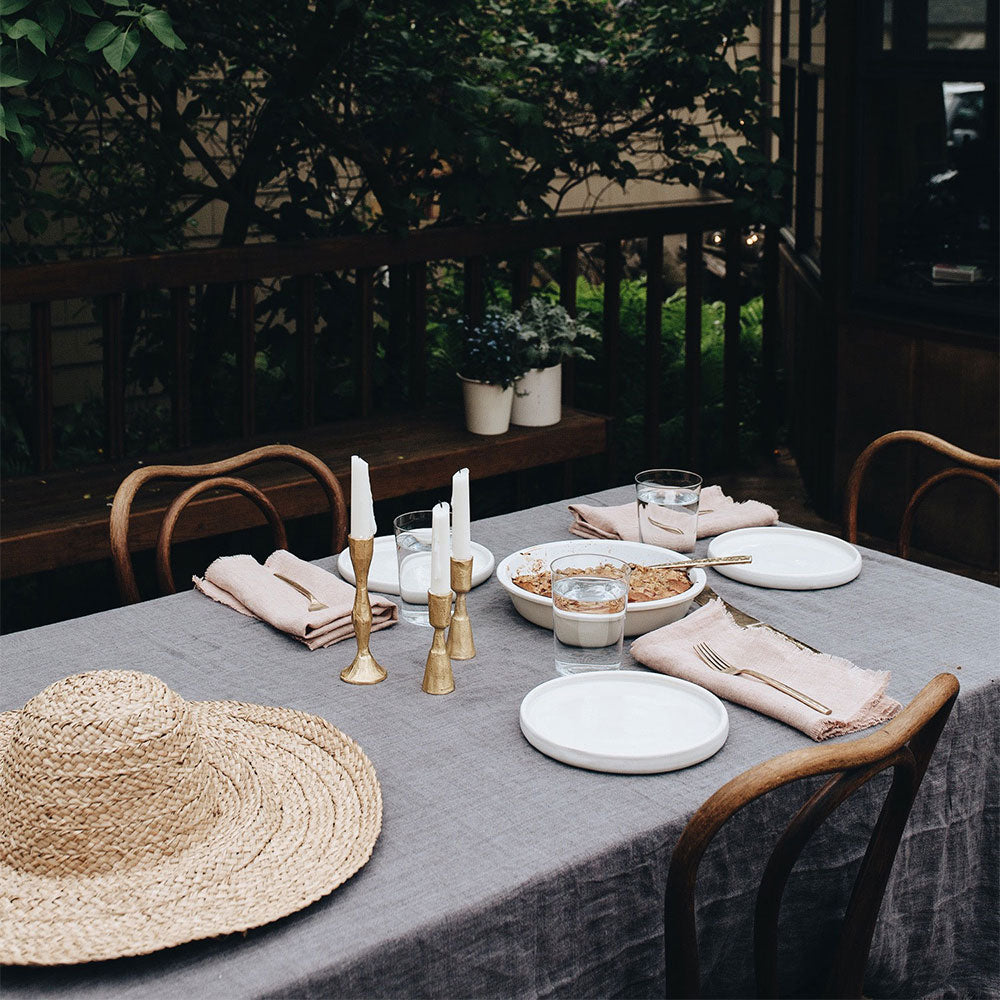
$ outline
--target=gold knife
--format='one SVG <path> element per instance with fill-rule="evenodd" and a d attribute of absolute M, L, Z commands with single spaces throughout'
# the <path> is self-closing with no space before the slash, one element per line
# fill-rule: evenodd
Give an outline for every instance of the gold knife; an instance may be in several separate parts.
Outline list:
<path fill-rule="evenodd" d="M 693 603 L 702 606 L 706 604 L 711 600 L 718 598 L 722 600 L 724 605 L 738 625 L 745 628 L 755 627 L 766 628 L 788 640 L 802 649 L 817 653 L 821 652 L 804 642 L 784 632 L 769 624 L 765 623 L 730 604 L 719 596 L 711 587 L 706 586 L 695 599 Z"/>

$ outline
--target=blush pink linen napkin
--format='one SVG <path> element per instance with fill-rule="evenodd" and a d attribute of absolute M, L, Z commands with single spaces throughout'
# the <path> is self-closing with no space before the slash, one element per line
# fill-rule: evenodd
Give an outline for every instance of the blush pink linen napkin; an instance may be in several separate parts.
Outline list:
<path fill-rule="evenodd" d="M 712 485 L 701 490 L 697 534 L 699 538 L 712 536 L 740 528 L 775 525 L 779 521 L 778 512 L 767 504 L 753 500 L 738 502 L 725 495 L 721 487 Z M 575 519 L 568 530 L 579 537 L 616 539 L 641 542 L 636 502 L 626 504 L 602 507 L 579 504 L 568 506 Z"/>
<path fill-rule="evenodd" d="M 659 672 L 696 683 L 723 698 L 772 717 L 798 729 L 817 741 L 860 730 L 886 722 L 898 712 L 902 705 L 886 694 L 890 672 L 862 669 L 840 657 L 804 650 L 769 629 L 739 627 L 719 599 L 714 600 L 677 622 L 634 639 L 630 653 L 639 662 Z M 828 717 L 754 678 L 724 674 L 707 667 L 692 648 L 699 642 L 705 642 L 732 665 L 761 672 L 792 687 L 832 709 Z"/>
<path fill-rule="evenodd" d="M 193 577 L 195 588 L 210 598 L 243 614 L 263 620 L 301 641 L 311 650 L 331 645 L 353 635 L 352 612 L 356 591 L 354 587 L 325 570 L 301 559 L 286 550 L 276 550 L 262 565 L 249 555 L 219 557 L 206 570 L 204 578 Z M 398 620 L 398 607 L 386 598 L 371 593 L 373 631 L 388 627 Z M 276 572 L 295 580 L 329 608 L 309 613 L 307 599 L 289 585 L 273 576 Z"/>

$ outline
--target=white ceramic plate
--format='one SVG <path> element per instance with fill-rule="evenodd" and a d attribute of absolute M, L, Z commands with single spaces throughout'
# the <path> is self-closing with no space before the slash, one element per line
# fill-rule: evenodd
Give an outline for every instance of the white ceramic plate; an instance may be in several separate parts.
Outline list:
<path fill-rule="evenodd" d="M 369 570 L 368 589 L 381 594 L 399 595 L 400 591 L 395 541 L 395 536 L 381 536 L 375 538 L 371 565 Z M 479 543 L 472 542 L 471 547 L 473 559 L 472 586 L 478 586 L 490 577 L 495 566 L 495 559 L 492 553 Z M 339 553 L 337 565 L 340 575 L 351 584 L 356 583 L 353 566 L 351 562 L 349 548 Z M 427 569 L 429 585 L 430 563 L 428 552 Z"/>
<path fill-rule="evenodd" d="M 528 547 L 506 557 L 497 565 L 497 579 L 509 594 L 516 610 L 527 620 L 544 628 L 552 629 L 552 598 L 537 595 L 524 590 L 513 583 L 511 578 L 525 572 L 530 573 L 547 566 L 555 558 L 576 553 L 596 553 L 643 565 L 656 565 L 688 558 L 675 551 L 637 542 L 606 540 L 575 539 L 550 542 Z M 663 600 L 628 604 L 626 612 L 625 637 L 634 637 L 678 620 L 686 614 L 693 599 L 703 590 L 707 578 L 703 569 L 689 570 L 691 587 L 681 594 Z"/>
<path fill-rule="evenodd" d="M 752 563 L 714 567 L 717 571 L 739 582 L 767 588 L 795 590 L 821 589 L 838 586 L 854 580 L 861 571 L 862 559 L 858 550 L 847 542 L 834 536 L 799 528 L 775 526 L 739 529 L 719 535 L 709 543 L 708 557 L 744 554 L 752 555 Z"/>
<path fill-rule="evenodd" d="M 683 680 L 647 671 L 607 671 L 559 677 L 539 685 L 526 695 L 520 706 L 520 727 L 526 739 L 537 749 L 556 760 L 590 770 L 632 774 L 655 773 L 688 767 L 715 754 L 725 742 L 729 730 L 728 714 L 722 702 L 709 691 Z"/>

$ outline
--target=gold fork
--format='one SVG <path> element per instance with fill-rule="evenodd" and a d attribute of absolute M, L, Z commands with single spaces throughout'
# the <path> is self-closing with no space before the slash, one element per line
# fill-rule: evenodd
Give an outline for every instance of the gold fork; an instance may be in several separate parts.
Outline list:
<path fill-rule="evenodd" d="M 809 707 L 825 715 L 831 715 L 831 709 L 819 702 L 776 679 L 749 669 L 737 668 L 723 658 L 704 642 L 699 642 L 694 647 L 694 652 L 712 669 L 735 676 L 742 674 L 757 679 L 798 700 Z"/>
<path fill-rule="evenodd" d="M 307 589 L 295 581 L 279 573 L 272 574 L 278 579 L 290 586 L 309 600 L 309 605 L 307 610 L 311 612 L 328 609 L 328 605 L 321 602 Z"/>

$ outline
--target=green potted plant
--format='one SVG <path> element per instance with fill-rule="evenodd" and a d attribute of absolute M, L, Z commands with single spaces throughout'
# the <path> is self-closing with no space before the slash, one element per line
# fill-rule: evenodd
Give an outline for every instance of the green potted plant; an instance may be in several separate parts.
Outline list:
<path fill-rule="evenodd" d="M 571 317 L 562 305 L 544 298 L 535 297 L 528 300 L 519 311 L 519 351 L 526 372 L 515 385 L 511 422 L 523 426 L 548 426 L 561 420 L 562 361 L 569 358 L 593 359 L 586 345 L 600 338 L 597 331 Z"/>
<path fill-rule="evenodd" d="M 490 435 L 506 433 L 510 423 L 515 383 L 528 369 L 519 349 L 520 320 L 519 315 L 490 307 L 480 323 L 474 325 L 464 317 L 458 321 L 458 332 L 461 343 L 461 358 L 458 375 L 462 383 L 467 427 L 472 433 Z"/>

